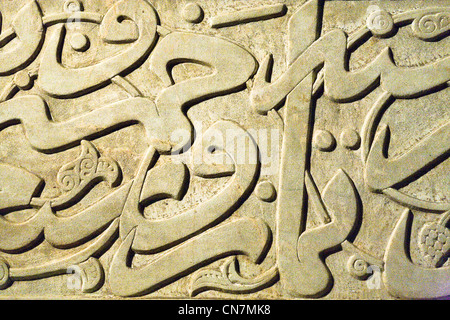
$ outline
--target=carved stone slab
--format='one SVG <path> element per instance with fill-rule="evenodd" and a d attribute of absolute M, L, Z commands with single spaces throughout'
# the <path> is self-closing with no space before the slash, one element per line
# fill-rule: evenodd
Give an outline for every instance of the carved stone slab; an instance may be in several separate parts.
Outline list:
<path fill-rule="evenodd" d="M 0 67 L 0 298 L 119 298 L 123 297 L 172 298 L 279 299 L 315 298 L 332 299 L 424 299 L 450 296 L 450 95 L 450 2 L 446 0 L 413 1 L 223 0 L 170 1 L 166 0 L 1 0 Z"/>

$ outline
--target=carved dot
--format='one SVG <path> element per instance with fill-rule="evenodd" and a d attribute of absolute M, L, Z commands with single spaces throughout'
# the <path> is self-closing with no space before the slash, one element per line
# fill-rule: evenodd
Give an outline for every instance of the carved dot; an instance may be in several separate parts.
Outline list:
<path fill-rule="evenodd" d="M 22 70 L 18 72 L 15 75 L 13 80 L 15 85 L 19 88 L 23 90 L 27 90 L 27 89 L 31 88 L 32 84 L 32 80 L 30 76 L 26 70 Z"/>
<path fill-rule="evenodd" d="M 340 143 L 346 148 L 352 150 L 357 150 L 360 146 L 361 139 L 360 136 L 357 131 L 356 131 L 352 129 L 345 129 L 341 134 L 340 139 Z"/>
<path fill-rule="evenodd" d="M 189 3 L 187 4 L 186 4 L 182 11 L 182 15 L 185 20 L 192 23 L 198 23 L 202 21 L 203 19 L 204 14 L 203 10 L 198 4 L 194 3 Z"/>
<path fill-rule="evenodd" d="M 276 196 L 276 192 L 275 188 L 271 182 L 269 181 L 262 181 L 256 186 L 255 191 L 256 194 L 259 199 L 266 202 L 271 202 L 275 200 Z"/>
<path fill-rule="evenodd" d="M 331 151 L 335 148 L 336 144 L 336 141 L 333 135 L 329 132 L 325 130 L 318 130 L 314 136 L 313 139 L 313 147 L 321 151 Z"/>
<path fill-rule="evenodd" d="M 74 34 L 73 34 L 70 40 L 70 44 L 72 48 L 76 51 L 83 52 L 87 50 L 89 48 L 90 44 L 89 38 L 85 35 L 80 33 L 76 33 Z"/>
<path fill-rule="evenodd" d="M 69 0 L 65 2 L 64 7 L 64 11 L 70 13 L 76 12 L 83 11 L 83 8 L 82 3 L 76 0 Z"/>

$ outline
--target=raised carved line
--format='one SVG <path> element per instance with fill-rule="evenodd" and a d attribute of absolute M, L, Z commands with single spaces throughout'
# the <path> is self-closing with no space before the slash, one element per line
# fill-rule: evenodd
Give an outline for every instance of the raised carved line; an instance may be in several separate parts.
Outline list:
<path fill-rule="evenodd" d="M 59 259 L 34 266 L 24 267 L 15 267 L 10 269 L 10 276 L 12 280 L 31 280 L 66 273 L 67 268 L 71 265 L 83 262 L 88 259 L 93 255 L 102 250 L 105 249 L 105 245 L 107 245 L 116 234 L 119 222 L 116 218 L 100 237 L 87 247 L 72 255 Z"/>
<path fill-rule="evenodd" d="M 403 68 L 396 66 L 392 59 L 389 48 L 385 48 L 372 62 L 361 70 L 353 71 L 346 70 L 345 65 L 347 53 L 347 36 L 342 30 L 333 30 L 324 35 L 308 47 L 277 80 L 271 83 L 267 81 L 267 70 L 261 68 L 256 75 L 253 89 L 251 93 L 251 104 L 258 113 L 264 114 L 276 106 L 313 70 L 324 63 L 325 94 L 331 99 L 337 101 L 348 101 L 367 94 L 378 81 L 385 91 L 392 93 L 393 97 L 404 98 L 415 97 L 423 94 L 446 83 L 450 78 L 448 70 L 450 63 L 450 56 L 436 62 L 419 67 Z"/>
<path fill-rule="evenodd" d="M 236 12 L 226 14 L 222 14 L 211 18 L 210 23 L 213 28 L 218 28 L 231 26 L 250 22 L 255 21 L 268 19 L 282 16 L 286 13 L 287 9 L 286 5 L 282 4 L 276 4 L 252 9 L 248 9 L 240 10 Z"/>
<path fill-rule="evenodd" d="M 50 43 L 44 51 L 38 76 L 38 85 L 51 96 L 60 97 L 71 97 L 88 93 L 109 82 L 116 75 L 129 71 L 142 62 L 142 58 L 150 52 L 156 41 L 156 27 L 157 19 L 153 7 L 147 2 L 143 0 L 118 1 L 105 15 L 100 25 L 100 33 L 106 42 L 110 40 L 115 43 L 121 39 L 129 39 L 127 24 L 118 22 L 117 17 L 125 16 L 136 23 L 139 33 L 139 38 L 130 46 L 119 54 L 104 60 L 94 65 L 71 69 L 64 66 L 60 63 L 61 47 L 65 38 L 65 29 L 63 25 L 58 25 L 50 38 Z M 103 30 L 109 30 L 108 34 Z"/>
<path fill-rule="evenodd" d="M 5 50 L 0 53 L 0 75 L 5 75 L 19 70 L 32 61 L 33 58 L 37 53 L 41 45 L 44 38 L 44 30 L 40 10 L 36 1 L 30 1 L 15 16 L 10 29 L 7 29 L 0 42 L 0 47 L 11 41 L 14 35 L 17 38 L 18 42 L 11 50 Z"/>
<path fill-rule="evenodd" d="M 365 171 L 365 178 L 366 182 L 371 189 L 375 191 L 380 191 L 404 182 L 420 172 L 424 169 L 436 164 L 436 162 L 441 161 L 450 155 L 450 121 L 432 132 L 424 138 L 419 141 L 413 148 L 401 156 L 396 158 L 387 158 L 387 149 L 389 138 L 389 126 L 383 125 L 379 133 L 375 138 L 370 152 L 368 156 Z"/>
<path fill-rule="evenodd" d="M 207 231 L 166 252 L 145 266 L 138 268 L 133 268 L 128 266 L 131 255 L 131 247 L 136 235 L 136 229 L 131 230 L 125 238 L 116 252 L 111 263 L 109 283 L 113 293 L 122 296 L 137 296 L 152 292 L 187 273 L 187 271 L 199 267 L 203 264 L 227 255 L 242 254 L 247 255 L 253 262 L 257 262 L 267 243 L 269 236 L 269 229 L 260 219 L 240 218 Z"/>

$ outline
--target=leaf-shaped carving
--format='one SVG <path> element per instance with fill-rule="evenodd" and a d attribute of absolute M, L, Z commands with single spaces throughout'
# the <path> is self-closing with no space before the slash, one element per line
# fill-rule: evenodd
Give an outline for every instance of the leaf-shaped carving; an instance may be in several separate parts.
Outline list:
<path fill-rule="evenodd" d="M 64 205 L 76 198 L 77 198 L 87 191 L 100 181 L 106 181 L 112 187 L 117 183 L 120 177 L 120 170 L 118 164 L 113 160 L 106 157 L 100 157 L 98 152 L 94 145 L 86 140 L 81 140 L 81 146 L 82 150 L 80 156 L 74 161 L 63 166 L 58 173 L 57 177 L 57 181 L 62 191 L 66 193 L 59 198 L 52 201 L 52 206 L 56 207 Z"/>
<path fill-rule="evenodd" d="M 450 29 L 450 11 L 445 12 L 432 13 L 424 14 L 418 17 L 413 21 L 412 26 L 413 34 L 423 40 L 435 40 L 440 37 L 446 34 Z"/>
<path fill-rule="evenodd" d="M 8 42 L 15 36 L 18 44 L 11 50 L 5 50 L 0 53 L 0 74 L 3 75 L 18 71 L 31 62 L 39 50 L 44 37 L 44 31 L 40 9 L 36 1 L 30 1 L 29 3 L 22 7 L 15 17 L 10 28 L 2 32 L 0 39 L 0 46 L 4 46 Z"/>
<path fill-rule="evenodd" d="M 259 290 L 271 284 L 278 277 L 278 271 L 277 267 L 273 267 L 254 278 L 245 278 L 241 276 L 237 269 L 238 265 L 238 261 L 234 255 L 226 260 L 220 268 L 220 270 L 206 269 L 201 270 L 194 275 L 191 281 L 190 291 L 192 296 L 196 295 L 201 292 L 210 289 L 224 292 L 237 293 L 247 293 Z"/>

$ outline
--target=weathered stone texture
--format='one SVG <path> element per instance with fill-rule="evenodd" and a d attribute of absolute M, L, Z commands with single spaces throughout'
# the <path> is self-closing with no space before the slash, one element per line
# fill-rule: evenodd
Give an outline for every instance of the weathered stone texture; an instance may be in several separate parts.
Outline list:
<path fill-rule="evenodd" d="M 423 299 L 450 296 L 450 159 L 450 110 L 448 86 L 450 82 L 450 2 L 446 0 L 419 1 L 223 0 L 172 1 L 166 0 L 25 0 L 0 2 L 1 21 L 0 50 L 0 298 L 104 298 L 139 297 L 263 299 L 321 298 L 326 299 Z"/>

